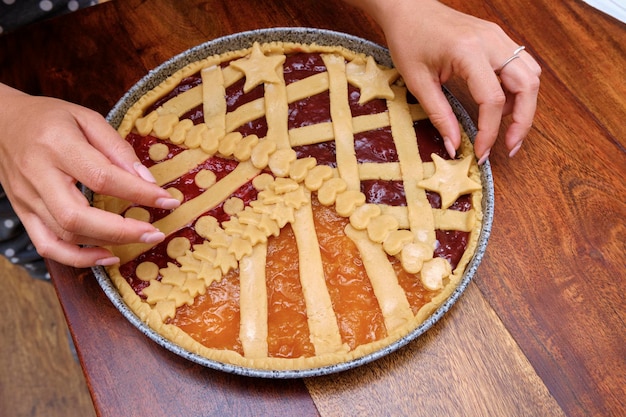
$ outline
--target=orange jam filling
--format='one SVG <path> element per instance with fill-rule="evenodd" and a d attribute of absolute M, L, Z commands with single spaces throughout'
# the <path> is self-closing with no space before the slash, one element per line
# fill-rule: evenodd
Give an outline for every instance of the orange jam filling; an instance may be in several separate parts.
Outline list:
<path fill-rule="evenodd" d="M 332 208 L 320 205 L 316 198 L 312 200 L 314 216 L 326 281 L 343 342 L 352 349 L 383 338 L 387 335 L 382 314 L 356 245 L 344 234 L 336 231 L 342 231 L 348 222 L 346 218 L 340 217 Z M 268 356 L 273 357 L 290 358 L 315 356 L 315 350 L 311 342 L 306 313 L 306 307 L 299 278 L 299 266 L 295 236 L 289 223 L 281 231 L 280 236 L 268 238 L 266 281 L 268 293 Z M 198 297 L 193 305 L 179 308 L 175 317 L 167 322 L 181 328 L 199 342 L 210 348 L 232 350 L 243 354 L 239 333 L 240 322 L 238 269 L 229 273 L 219 282 L 214 282 L 207 290 L 206 294 Z M 436 294 L 423 288 L 419 276 L 406 273 L 395 258 L 389 257 L 390 261 L 398 275 L 399 283 L 405 291 L 414 314 Z"/>
<path fill-rule="evenodd" d="M 184 305 L 177 310 L 176 316 L 168 321 L 168 323 L 179 327 L 197 341 L 209 348 L 231 350 L 243 354 L 243 349 L 239 339 L 240 319 L 240 310 L 239 306 L 240 290 L 238 270 L 232 270 L 220 280 L 212 283 L 207 289 L 206 294 L 197 297 L 193 305 Z"/>
<path fill-rule="evenodd" d="M 271 237 L 268 241 L 268 245 L 266 271 L 268 296 L 268 352 L 270 357 L 309 357 L 315 355 L 314 347 L 310 341 L 310 335 L 307 321 L 306 308 L 299 276 L 299 269 L 298 254 L 295 237 L 291 227 L 288 223 L 281 231 L 278 237 Z"/>
<path fill-rule="evenodd" d="M 420 308 L 432 300 L 433 297 L 439 293 L 439 291 L 431 291 L 424 288 L 419 275 L 411 274 L 405 271 L 397 258 L 393 257 L 389 257 L 391 263 L 397 275 L 399 284 L 403 289 L 405 293 L 413 314 L 417 314 Z"/>
<path fill-rule="evenodd" d="M 333 208 L 321 206 L 314 198 L 313 205 L 316 227 L 323 263 L 326 280 L 334 310 L 336 314 L 342 340 L 353 349 L 360 345 L 372 342 L 386 336 L 386 331 L 381 311 L 356 246 L 342 231 L 348 223 L 348 219 L 338 216 Z"/>

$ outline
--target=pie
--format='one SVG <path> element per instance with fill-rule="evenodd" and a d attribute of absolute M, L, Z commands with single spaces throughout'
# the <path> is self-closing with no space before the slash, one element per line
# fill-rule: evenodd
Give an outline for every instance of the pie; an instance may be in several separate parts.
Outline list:
<path fill-rule="evenodd" d="M 383 349 L 416 329 L 455 291 L 476 248 L 483 214 L 481 175 L 467 133 L 463 133 L 462 144 L 455 159 L 448 157 L 443 141 L 395 69 L 380 65 L 372 57 L 338 46 L 282 42 L 255 43 L 249 47 L 192 61 L 139 98 L 127 111 L 118 129 L 160 184 L 182 203 L 174 211 L 142 207 L 105 195 L 93 195 L 94 206 L 125 216 L 151 222 L 168 237 L 160 244 L 130 244 L 110 248 L 122 261 L 106 271 L 129 308 L 146 324 L 174 344 L 212 361 L 258 370 L 304 370 L 344 363 Z"/>

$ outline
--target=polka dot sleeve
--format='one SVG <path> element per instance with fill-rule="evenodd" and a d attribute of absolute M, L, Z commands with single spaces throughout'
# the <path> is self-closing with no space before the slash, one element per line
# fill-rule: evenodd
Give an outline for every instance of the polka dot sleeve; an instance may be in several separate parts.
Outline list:
<path fill-rule="evenodd" d="M 102 2 L 97 0 L 0 0 L 0 35 L 13 31 L 23 26 L 48 18 L 60 15 Z"/>
<path fill-rule="evenodd" d="M 13 263 L 24 267 L 34 278 L 43 279 L 49 279 L 49 275 L 45 263 L 35 249 L 19 219 L 12 208 L 8 199 L 0 185 L 0 254 L 8 259 Z"/>

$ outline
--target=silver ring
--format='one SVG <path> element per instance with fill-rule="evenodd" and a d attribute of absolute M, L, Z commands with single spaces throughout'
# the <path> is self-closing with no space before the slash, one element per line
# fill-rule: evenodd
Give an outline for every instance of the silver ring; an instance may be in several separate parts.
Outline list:
<path fill-rule="evenodd" d="M 505 61 L 504 62 L 497 70 L 495 70 L 496 75 L 500 75 L 500 74 L 505 67 L 507 65 L 515 59 L 520 57 L 519 55 L 525 48 L 525 46 L 520 46 L 514 51 L 512 56 Z"/>

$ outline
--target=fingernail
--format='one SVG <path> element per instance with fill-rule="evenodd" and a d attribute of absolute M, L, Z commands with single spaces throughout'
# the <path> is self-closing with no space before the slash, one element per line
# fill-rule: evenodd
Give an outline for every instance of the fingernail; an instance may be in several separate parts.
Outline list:
<path fill-rule="evenodd" d="M 134 167 L 135 172 L 144 180 L 152 183 L 156 183 L 156 180 L 148 168 L 139 162 L 135 162 Z"/>
<path fill-rule="evenodd" d="M 444 145 L 450 157 L 454 159 L 456 156 L 456 150 L 452 142 L 449 137 L 445 137 L 443 138 L 444 142 Z"/>
<path fill-rule="evenodd" d="M 146 243 L 150 243 L 151 244 L 160 242 L 165 238 L 165 234 L 159 231 L 155 231 L 157 232 L 148 232 L 143 234 L 140 238 L 140 242 Z"/>
<path fill-rule="evenodd" d="M 478 163 L 478 165 L 480 165 L 484 164 L 489 157 L 490 153 L 490 149 L 488 149 L 482 156 L 479 160 Z"/>
<path fill-rule="evenodd" d="M 509 156 L 509 157 L 513 157 L 519 150 L 521 147 L 523 143 L 523 141 L 521 141 L 510 151 Z"/>
<path fill-rule="evenodd" d="M 156 205 L 161 208 L 164 209 L 169 210 L 174 209 L 180 206 L 180 201 L 176 199 L 172 198 L 160 198 L 156 200 Z"/>
<path fill-rule="evenodd" d="M 98 266 L 111 266 L 116 264 L 120 262 L 120 258 L 116 257 L 106 257 L 108 258 L 104 258 L 97 260 L 95 264 Z"/>

